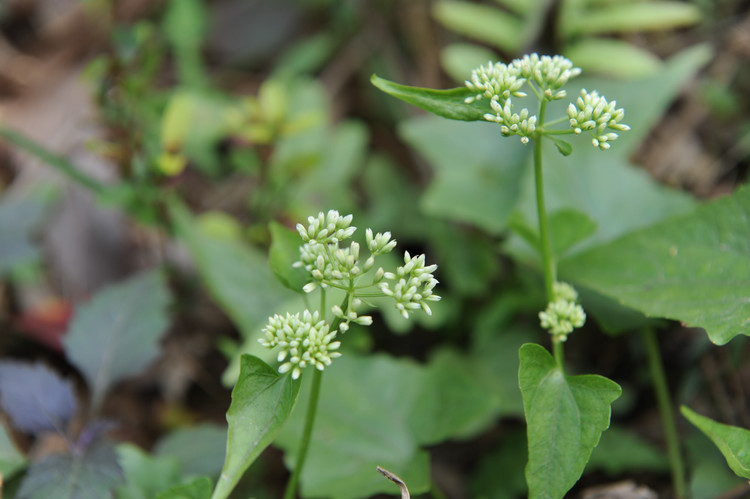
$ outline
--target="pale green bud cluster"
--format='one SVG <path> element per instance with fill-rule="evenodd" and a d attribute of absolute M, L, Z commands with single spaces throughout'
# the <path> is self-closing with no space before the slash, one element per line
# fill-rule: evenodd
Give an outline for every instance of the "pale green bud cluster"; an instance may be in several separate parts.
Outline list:
<path fill-rule="evenodd" d="M 293 265 L 304 268 L 313 280 L 302 288 L 307 293 L 330 287 L 346 291 L 346 302 L 330 308 L 335 322 L 329 323 L 316 312 L 305 311 L 301 314 L 273 315 L 263 330 L 264 336 L 258 341 L 267 348 L 282 347 L 277 360 L 283 362 L 278 371 L 282 373 L 291 371 L 293 378 L 298 378 L 305 367 L 313 366 L 322 371 L 339 353 L 340 341 L 334 341 L 338 333 L 348 332 L 351 323 L 368 326 L 374 321 L 369 315 L 358 315 L 357 310 L 362 304 L 362 297 L 384 296 L 393 298 L 397 309 L 407 318 L 411 310 L 420 309 L 431 315 L 428 302 L 441 299 L 432 292 L 438 281 L 432 276 L 438 265 L 425 266 L 425 255 L 412 258 L 406 251 L 403 266 L 398 267 L 395 273 L 387 272 L 381 267 L 374 268 L 376 257 L 392 251 L 396 245 L 389 232 L 375 233 L 368 227 L 365 234 L 365 245 L 370 254 L 365 259 L 361 254 L 360 243 L 354 242 L 341 246 L 357 229 L 351 225 L 352 215 L 341 216 L 336 210 L 308 217 L 308 225 L 297 224 L 297 229 L 304 243 L 300 248 L 300 260 Z M 362 277 L 374 269 L 369 278 Z"/>
<path fill-rule="evenodd" d="M 529 111 L 525 108 L 522 109 L 520 114 L 512 112 L 512 108 L 511 99 L 507 99 L 502 106 L 498 100 L 492 100 L 490 103 L 495 115 L 488 113 L 484 115 L 484 119 L 500 124 L 502 136 L 518 135 L 521 136 L 521 142 L 526 144 L 535 131 L 537 118 L 536 116 L 529 116 Z"/>
<path fill-rule="evenodd" d="M 519 73 L 514 67 L 510 67 L 500 62 L 492 63 L 491 61 L 485 66 L 483 65 L 472 71 L 471 80 L 465 82 L 467 87 L 478 92 L 475 96 L 465 99 L 465 103 L 471 103 L 484 97 L 494 100 L 501 98 L 505 100 L 512 96 L 521 97 L 526 97 L 525 93 L 520 91 L 526 80 L 519 77 Z"/>
<path fill-rule="evenodd" d="M 582 307 L 577 303 L 578 295 L 574 288 L 566 283 L 557 282 L 554 286 L 554 291 L 555 299 L 549 303 L 545 311 L 539 313 L 539 317 L 542 328 L 547 329 L 553 337 L 553 341 L 558 342 L 565 342 L 569 334 L 575 329 L 583 326 L 586 319 L 586 315 Z"/>
<path fill-rule="evenodd" d="M 616 107 L 616 101 L 609 102 L 595 91 L 589 92 L 582 88 L 581 93 L 575 104 L 571 103 L 568 108 L 568 115 L 570 119 L 570 125 L 576 134 L 580 134 L 584 131 L 589 131 L 593 137 L 592 144 L 596 147 L 605 150 L 610 148 L 610 142 L 617 138 L 619 134 L 612 132 L 607 132 L 607 129 L 621 131 L 627 131 L 631 127 L 620 123 L 624 117 L 624 110 Z"/>
<path fill-rule="evenodd" d="M 580 75 L 581 69 L 574 66 L 571 60 L 559 55 L 551 56 L 540 56 L 535 53 L 514 60 L 509 64 L 489 62 L 472 71 L 471 79 L 465 82 L 466 87 L 477 93 L 463 101 L 468 104 L 485 98 L 490 99 L 490 106 L 493 112 L 484 114 L 484 119 L 499 124 L 503 136 L 518 135 L 524 144 L 535 138 L 539 127 L 545 124 L 538 124 L 538 117 L 533 115 L 526 107 L 516 112 L 513 107 L 512 97 L 525 97 L 522 87 L 527 84 L 533 94 L 541 101 L 552 101 L 564 98 L 567 94 L 563 88 L 570 79 Z M 579 134 L 586 130 L 592 134 L 594 146 L 604 150 L 610 148 L 610 142 L 616 139 L 618 135 L 610 130 L 622 131 L 629 130 L 628 126 L 620 123 L 624 116 L 624 110 L 615 108 L 616 102 L 608 103 L 605 98 L 596 93 L 583 90 L 576 103 L 571 103 L 568 108 L 569 123 L 575 134 Z"/>
<path fill-rule="evenodd" d="M 413 258 L 405 251 L 404 265 L 397 268 L 396 273 L 386 272 L 384 276 L 386 280 L 379 285 L 382 292 L 386 295 L 395 298 L 396 306 L 404 318 L 409 318 L 409 311 L 421 309 L 430 316 L 431 312 L 428 302 L 441 300 L 438 295 L 433 294 L 433 290 L 438 282 L 433 276 L 433 272 L 437 269 L 437 265 L 425 266 L 425 254 Z M 392 287 L 388 281 L 393 281 Z"/>
<path fill-rule="evenodd" d="M 287 314 L 283 316 L 277 314 L 269 318 L 269 322 L 263 329 L 264 337 L 259 339 L 259 343 L 268 348 L 281 347 L 277 360 L 281 362 L 285 361 L 279 368 L 280 373 L 291 372 L 292 378 L 297 379 L 301 374 L 301 370 L 308 366 L 314 366 L 321 371 L 331 363 L 332 359 L 342 355 L 338 351 L 341 342 L 334 340 L 338 331 L 331 331 L 328 323 L 320 317 L 320 313 L 306 310 L 301 314 Z"/>
<path fill-rule="evenodd" d="M 571 60 L 559 55 L 551 56 L 541 56 L 534 53 L 512 61 L 511 66 L 517 69 L 518 74 L 526 79 L 535 82 L 543 92 L 546 100 L 556 100 L 564 98 L 566 94 L 565 90 L 560 90 L 570 79 L 580 75 L 581 69 L 574 66 Z"/>

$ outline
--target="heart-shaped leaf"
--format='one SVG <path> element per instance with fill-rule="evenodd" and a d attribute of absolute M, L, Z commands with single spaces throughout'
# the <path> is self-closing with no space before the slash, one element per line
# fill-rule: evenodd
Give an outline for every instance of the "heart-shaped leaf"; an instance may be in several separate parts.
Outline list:
<path fill-rule="evenodd" d="M 621 395 L 621 388 L 612 381 L 598 375 L 566 376 L 544 348 L 536 344 L 525 344 L 520 349 L 519 385 L 521 389 L 527 425 L 529 458 L 526 468 L 526 475 L 530 498 L 562 498 L 580 477 L 593 449 L 598 443 L 601 433 L 609 427 L 611 403 Z"/>

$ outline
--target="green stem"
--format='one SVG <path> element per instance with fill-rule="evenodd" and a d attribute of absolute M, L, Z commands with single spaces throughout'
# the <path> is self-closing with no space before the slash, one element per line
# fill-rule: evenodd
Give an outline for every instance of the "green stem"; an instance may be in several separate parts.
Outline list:
<path fill-rule="evenodd" d="M 677 428 L 662 361 L 655 332 L 651 328 L 647 328 L 642 331 L 647 353 L 650 370 L 666 440 L 675 496 L 678 499 L 687 497 L 686 491 L 685 470 L 682 458 Z"/>
<path fill-rule="evenodd" d="M 543 183 L 542 152 L 542 137 L 540 136 L 534 139 L 534 148 L 533 153 L 537 207 L 543 270 L 547 302 L 554 301 L 554 283 L 556 278 L 555 263 L 551 248 L 551 246 L 545 201 Z M 540 104 L 539 119 L 540 124 L 544 122 L 545 100 Z"/>
<path fill-rule="evenodd" d="M 322 376 L 323 372 L 314 368 L 313 373 L 312 383 L 303 432 L 298 450 L 296 463 L 286 489 L 284 499 L 294 499 L 299 479 L 306 459 L 315 419 L 319 397 Z"/>
<path fill-rule="evenodd" d="M 101 194 L 105 191 L 105 187 L 93 178 L 82 172 L 66 159 L 54 153 L 21 133 L 6 127 L 0 127 L 0 137 L 58 170 L 71 179 L 84 187 L 97 194 Z"/>

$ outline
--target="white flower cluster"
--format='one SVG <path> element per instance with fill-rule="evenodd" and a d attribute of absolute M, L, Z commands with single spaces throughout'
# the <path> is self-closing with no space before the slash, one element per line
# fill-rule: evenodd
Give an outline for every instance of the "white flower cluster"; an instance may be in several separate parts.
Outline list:
<path fill-rule="evenodd" d="M 374 268 L 375 257 L 392 251 L 396 245 L 389 232 L 374 234 L 370 228 L 366 229 L 365 242 L 370 254 L 363 262 L 360 256 L 360 245 L 352 241 L 346 248 L 339 245 L 354 234 L 356 227 L 351 226 L 352 215 L 342 216 L 335 210 L 308 217 L 308 225 L 297 224 L 297 229 L 304 243 L 300 248 L 300 260 L 293 266 L 304 267 L 309 273 L 313 280 L 302 288 L 307 294 L 318 288 L 334 287 L 346 291 L 347 297 L 345 304 L 333 306 L 331 310 L 338 326 L 333 326 L 322 318 L 319 313 L 306 310 L 301 314 L 273 315 L 263 330 L 264 336 L 258 341 L 267 348 L 282 347 L 277 360 L 283 363 L 279 369 L 281 373 L 291 371 L 294 379 L 301 375 L 301 370 L 311 365 L 322 371 L 333 359 L 342 355 L 337 351 L 341 343 L 334 340 L 338 333 L 348 332 L 351 322 L 368 327 L 373 321 L 371 316 L 357 314 L 356 309 L 362 305 L 362 300 L 357 296 L 374 296 L 361 291 L 366 288 L 378 287 L 384 295 L 394 298 L 398 310 L 408 319 L 408 311 L 421 308 L 430 315 L 429 301 L 437 301 L 441 298 L 432 292 L 438 281 L 432 275 L 438 265 L 425 266 L 425 255 L 413 258 L 405 252 L 404 265 L 398 268 L 395 273 L 385 272 L 381 266 L 376 269 L 370 282 L 364 285 L 357 283 L 363 275 Z M 393 290 L 385 280 L 396 281 Z"/>
<path fill-rule="evenodd" d="M 566 341 L 568 335 L 575 329 L 583 326 L 586 319 L 586 315 L 582 307 L 577 303 L 578 295 L 574 288 L 568 284 L 559 282 L 554 285 L 555 299 L 549 303 L 545 311 L 539 313 L 540 322 L 542 327 L 548 330 L 553 337 L 553 341 L 558 342 L 562 342 Z"/>
<path fill-rule="evenodd" d="M 580 75 L 581 70 L 573 65 L 572 61 L 560 55 L 550 56 L 540 56 L 535 53 L 514 60 L 509 64 L 489 62 L 472 71 L 471 79 L 465 82 L 466 87 L 477 93 L 465 99 L 464 103 L 471 103 L 488 97 L 493 112 L 484 114 L 483 119 L 500 124 L 502 136 L 519 135 L 524 145 L 533 138 L 537 128 L 537 117 L 526 108 L 514 113 L 512 97 L 525 97 L 522 87 L 527 83 L 537 98 L 549 101 L 558 100 L 566 97 L 566 91 L 562 88 L 570 79 Z M 616 101 L 610 103 L 595 91 L 589 92 L 584 89 L 575 103 L 570 103 L 568 110 L 570 126 L 576 134 L 580 134 L 585 130 L 592 134 L 594 146 L 603 150 L 610 149 L 610 142 L 617 138 L 618 134 L 608 130 L 623 131 L 630 130 L 629 126 L 620 123 L 624 116 L 624 110 L 616 107 Z"/>
<path fill-rule="evenodd" d="M 519 75 L 528 80 L 535 82 L 543 91 L 544 95 L 547 100 L 556 100 L 564 98 L 566 94 L 565 90 L 560 90 L 570 79 L 581 74 L 581 69 L 574 66 L 571 60 L 559 55 L 551 56 L 543 56 L 533 53 L 511 62 L 511 66 L 514 67 Z"/>
<path fill-rule="evenodd" d="M 502 106 L 497 99 L 490 102 L 492 108 L 496 114 L 492 114 L 488 113 L 483 116 L 486 120 L 498 123 L 501 127 L 501 132 L 503 136 L 517 135 L 521 136 L 521 142 L 525 144 L 529 142 L 529 137 L 531 137 L 535 131 L 537 118 L 536 116 L 529 116 L 529 111 L 525 108 L 522 109 L 520 114 L 512 112 L 511 100 L 508 98 Z"/>
<path fill-rule="evenodd" d="M 302 369 L 311 365 L 322 371 L 327 366 L 331 364 L 332 359 L 342 355 L 337 351 L 340 346 L 340 341 L 334 341 L 338 331 L 329 331 L 330 325 L 320 317 L 319 313 L 306 310 L 301 314 L 287 314 L 283 316 L 277 314 L 270 318 L 268 323 L 263 330 L 264 337 L 259 339 L 259 343 L 268 348 L 282 347 L 276 359 L 280 362 L 287 360 L 279 368 L 279 373 L 285 373 L 291 370 L 293 379 L 299 378 Z"/>
<path fill-rule="evenodd" d="M 559 55 L 554 57 L 531 54 L 515 60 L 508 64 L 490 62 L 472 71 L 471 79 L 466 81 L 466 87 L 478 93 L 465 99 L 466 104 L 485 98 L 490 99 L 490 105 L 494 113 L 486 113 L 483 118 L 501 125 L 501 132 L 504 136 L 519 135 L 523 143 L 528 143 L 535 133 L 537 118 L 524 107 L 519 113 L 513 112 L 512 97 L 526 97 L 525 93 L 520 90 L 527 81 L 531 89 L 540 99 L 553 100 L 564 98 L 566 94 L 561 88 L 571 78 L 580 74 L 580 69 L 573 66 L 571 61 Z"/>
<path fill-rule="evenodd" d="M 522 97 L 526 97 L 525 93 L 520 91 L 526 80 L 520 77 L 516 68 L 499 62 L 493 63 L 491 61 L 485 66 L 483 65 L 478 68 L 473 70 L 470 81 L 465 82 L 467 87 L 478 92 L 475 96 L 464 99 L 466 103 L 471 103 L 484 97 L 494 100 L 502 99 L 507 101 L 511 96 Z"/>
<path fill-rule="evenodd" d="M 382 292 L 386 295 L 395 298 L 396 306 L 404 318 L 409 318 L 409 311 L 421 309 L 430 316 L 432 312 L 427 302 L 440 300 L 440 296 L 433 294 L 433 289 L 438 282 L 434 277 L 432 273 L 437 269 L 437 265 L 425 266 L 425 254 L 413 258 L 405 251 L 404 265 L 397 268 L 396 273 L 386 272 L 384 276 L 386 280 L 379 285 Z M 393 289 L 388 281 L 394 281 Z"/>
<path fill-rule="evenodd" d="M 583 130 L 590 131 L 593 138 L 591 143 L 596 147 L 605 150 L 610 148 L 610 142 L 617 138 L 619 134 L 612 132 L 606 132 L 607 129 L 621 131 L 628 131 L 630 127 L 619 122 L 624 118 L 624 110 L 616 107 L 616 101 L 609 102 L 595 91 L 589 92 L 582 88 L 581 93 L 575 104 L 571 103 L 568 108 L 568 115 L 570 119 L 570 125 L 576 134 L 581 134 Z"/>

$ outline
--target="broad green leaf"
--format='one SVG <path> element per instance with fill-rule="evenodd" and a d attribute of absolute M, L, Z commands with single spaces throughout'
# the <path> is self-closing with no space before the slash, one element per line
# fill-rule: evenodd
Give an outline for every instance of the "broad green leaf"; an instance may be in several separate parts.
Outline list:
<path fill-rule="evenodd" d="M 412 413 L 413 417 L 409 422 L 414 436 L 422 445 L 439 443 L 449 438 L 471 437 L 490 426 L 496 418 L 502 402 L 497 393 L 487 392 L 482 384 L 477 382 L 478 371 L 473 358 L 460 355 L 453 350 L 445 349 L 439 351 L 431 357 L 430 361 L 425 367 L 425 381 L 416 403 L 419 410 Z"/>
<path fill-rule="evenodd" d="M 165 278 L 161 271 L 156 270 L 140 274 L 97 292 L 91 300 L 76 309 L 68 331 L 63 341 L 68 358 L 80 370 L 87 382 L 92 394 L 92 406 L 96 409 L 107 391 L 115 382 L 138 373 L 157 357 L 160 351 L 159 342 L 169 325 L 167 310 L 171 299 Z"/>
<path fill-rule="evenodd" d="M 580 11 L 577 16 L 569 18 L 569 22 L 565 23 L 564 28 L 568 37 L 582 34 L 617 33 L 667 29 L 688 26 L 701 21 L 701 13 L 698 7 L 684 2 L 664 1 L 650 1 L 646 2 L 623 3 L 599 7 Z"/>
<path fill-rule="evenodd" d="M 724 456 L 728 465 L 734 473 L 743 478 L 750 479 L 750 431 L 743 428 L 722 424 L 700 415 L 683 405 L 680 410 L 685 417 L 711 439 Z"/>
<path fill-rule="evenodd" d="M 226 450 L 227 427 L 211 424 L 203 424 L 198 426 L 181 428 L 174 430 L 158 441 L 153 450 L 154 456 L 168 456 L 178 460 L 183 475 L 196 475 L 219 476 Z"/>
<path fill-rule="evenodd" d="M 637 470 L 641 470 L 650 472 L 669 471 L 669 463 L 665 454 L 651 443 L 628 431 L 623 428 L 613 425 L 603 433 L 598 444 L 592 453 L 586 471 L 602 470 L 611 476 L 626 473 L 632 473 Z"/>
<path fill-rule="evenodd" d="M 442 68 L 458 83 L 462 84 L 470 77 L 472 70 L 491 61 L 495 61 L 499 58 L 496 53 L 482 46 L 466 43 L 454 43 L 443 48 L 440 54 L 440 60 Z"/>
<path fill-rule="evenodd" d="M 159 493 L 156 497 L 156 499 L 208 499 L 211 497 L 212 485 L 211 480 L 207 477 L 198 477 L 188 483 L 174 486 L 163 492 Z"/>
<path fill-rule="evenodd" d="M 750 335 L 750 217 L 750 187 L 743 187 L 735 194 L 697 208 L 693 213 L 673 218 L 647 228 L 630 233 L 610 243 L 578 255 L 560 263 L 561 273 L 574 277 L 577 281 L 648 315 L 678 320 L 690 325 L 705 328 L 712 343 L 723 345 L 739 334 Z"/>
<path fill-rule="evenodd" d="M 449 438 L 472 434 L 497 416 L 498 402 L 496 397 L 486 397 L 482 386 L 477 385 L 473 376 L 466 374 L 471 361 L 451 353 L 441 353 L 425 366 L 380 355 L 360 358 L 348 352 L 326 369 L 323 377 L 318 411 L 306 466 L 300 479 L 303 496 L 339 499 L 368 497 L 377 493 L 393 493 L 393 485 L 372 471 L 379 465 L 396 473 L 406 481 L 413 495 L 429 490 L 429 456 L 421 447 Z M 275 443 L 287 451 L 286 460 L 291 466 L 295 458 L 303 425 L 304 411 L 296 411 Z M 307 390 L 303 390 L 299 407 L 306 405 Z"/>
<path fill-rule="evenodd" d="M 113 489 L 123 481 L 123 477 L 114 448 L 110 442 L 100 441 L 88 448 L 74 455 L 68 454 L 52 454 L 31 465 L 24 478 L 17 496 L 20 499 L 83 499 L 111 497 Z"/>
<path fill-rule="evenodd" d="M 425 212 L 459 222 L 468 222 L 481 228 L 492 234 L 499 234 L 505 229 L 507 218 L 513 210 L 519 198 L 519 187 L 531 150 L 516 140 L 504 140 L 498 128 L 489 123 L 460 123 L 443 120 L 433 117 L 419 117 L 402 123 L 398 130 L 400 136 L 428 160 L 435 171 L 435 177 L 422 198 L 421 204 Z"/>
<path fill-rule="evenodd" d="M 269 252 L 269 266 L 278 280 L 288 288 L 299 293 L 303 293 L 302 288 L 308 281 L 307 274 L 304 269 L 292 267 L 294 263 L 300 260 L 300 253 L 299 249 L 302 244 L 302 240 L 298 233 L 294 230 L 289 229 L 276 222 L 271 222 L 269 226 L 272 240 L 271 246 Z"/>
<path fill-rule="evenodd" d="M 581 68 L 586 75 L 589 71 L 597 74 L 626 79 L 641 78 L 653 73 L 662 68 L 662 62 L 653 54 L 630 43 L 617 39 L 587 37 L 566 46 L 563 54 Z"/>
<path fill-rule="evenodd" d="M 265 256 L 257 249 L 239 242 L 213 237 L 203 232 L 185 207 L 176 202 L 171 202 L 168 207 L 178 239 L 185 244 L 201 277 L 218 305 L 228 314 L 243 335 L 247 337 L 254 333 L 259 325 L 263 323 L 279 304 L 290 297 L 291 292 L 285 289 L 274 277 L 267 264 Z"/>
<path fill-rule="evenodd" d="M 6 482 L 20 470 L 26 466 L 26 459 L 17 448 L 13 442 L 4 425 L 0 424 L 0 474 Z"/>
<path fill-rule="evenodd" d="M 483 114 L 491 112 L 488 99 L 481 99 L 469 104 L 465 103 L 465 98 L 474 97 L 476 93 L 466 86 L 443 90 L 402 85 L 373 75 L 371 79 L 372 84 L 384 92 L 427 111 L 444 118 L 463 121 L 484 121 Z"/>
<path fill-rule="evenodd" d="M 526 419 L 529 456 L 526 472 L 530 498 L 562 498 L 580 477 L 592 451 L 597 444 L 602 432 L 608 428 L 610 419 L 610 406 L 622 393 L 620 387 L 612 381 L 598 375 L 565 376 L 549 353 L 541 345 L 527 344 L 520 348 L 519 384 L 522 394 Z"/>
<path fill-rule="evenodd" d="M 575 210 L 565 208 L 548 215 L 548 221 L 550 229 L 550 236 L 553 255 L 558 259 L 578 243 L 595 233 L 598 225 L 585 214 Z M 524 219 L 516 214 L 510 218 L 510 227 L 531 246 L 537 251 L 540 251 L 538 228 L 527 225 Z"/>
<path fill-rule="evenodd" d="M 507 429 L 504 430 L 505 435 L 496 448 L 482 459 L 473 470 L 470 485 L 471 497 L 478 499 L 514 499 L 527 496 L 527 487 L 524 477 L 524 466 L 527 459 L 526 452 L 527 445 L 525 432 L 521 429 L 511 429 L 511 433 L 507 434 Z"/>
<path fill-rule="evenodd" d="M 180 473 L 179 464 L 175 458 L 163 456 L 151 456 L 133 444 L 124 443 L 117 446 L 118 460 L 125 476 L 125 483 L 116 488 L 116 499 L 151 499 L 158 493 L 180 482 Z"/>
<path fill-rule="evenodd" d="M 242 355 L 240 376 L 232 392 L 232 402 L 227 413 L 228 428 L 227 449 L 224 467 L 212 496 L 213 499 L 227 498 L 244 473 L 265 448 L 271 444 L 288 419 L 295 406 L 299 394 L 300 382 L 287 375 L 282 376 L 258 358 L 248 355 Z"/>
<path fill-rule="evenodd" d="M 523 21 L 517 17 L 497 8 L 487 5 L 483 5 L 460 1 L 442 0 L 433 5 L 433 15 L 437 21 L 450 29 L 469 37 L 491 44 L 505 52 L 512 53 L 517 52 L 525 41 L 523 37 Z"/>

